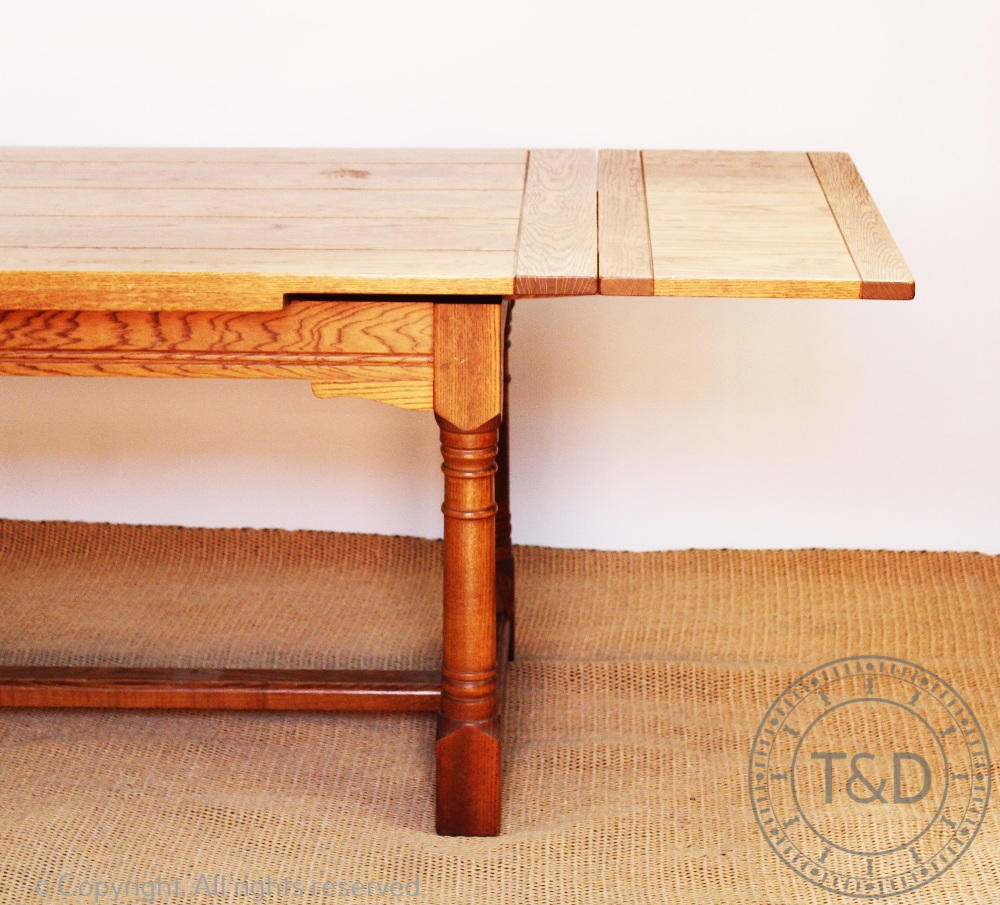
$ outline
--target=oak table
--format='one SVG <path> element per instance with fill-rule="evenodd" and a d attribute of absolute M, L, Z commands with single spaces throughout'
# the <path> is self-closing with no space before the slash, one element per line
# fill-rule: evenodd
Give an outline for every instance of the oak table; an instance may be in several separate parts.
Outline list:
<path fill-rule="evenodd" d="M 513 298 L 581 294 L 738 297 L 913 298 L 913 280 L 852 162 L 845 154 L 790 152 L 601 151 L 571 151 L 245 151 L 0 149 L 0 374 L 256 377 L 306 379 L 319 397 L 360 396 L 436 413 L 444 470 L 444 614 L 442 671 L 435 673 L 233 670 L 1 668 L 0 706 L 216 707 L 250 709 L 437 710 L 437 828 L 441 833 L 483 835 L 499 832 L 499 705 L 504 663 L 512 653 L 514 594 L 507 481 L 506 338 Z"/>
<path fill-rule="evenodd" d="M 590 294 L 597 291 L 596 158 L 594 151 L 0 149 L 0 375 L 290 378 L 308 381 L 317 397 L 359 396 L 435 414 L 440 433 L 444 478 L 444 612 L 441 672 L 0 667 L 0 706 L 437 711 L 437 829 L 442 834 L 492 835 L 500 828 L 500 698 L 504 664 L 512 652 L 514 582 L 507 485 L 505 336 L 513 297 Z"/>

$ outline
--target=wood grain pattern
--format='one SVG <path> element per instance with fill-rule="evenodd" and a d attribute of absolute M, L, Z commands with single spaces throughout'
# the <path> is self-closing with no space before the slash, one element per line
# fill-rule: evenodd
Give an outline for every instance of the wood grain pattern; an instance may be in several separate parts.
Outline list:
<path fill-rule="evenodd" d="M 290 249 L 309 250 L 392 250 L 415 251 L 446 249 L 466 251 L 510 251 L 515 245 L 517 226 L 516 219 L 432 219 L 428 221 L 411 218 L 342 218 L 190 217 L 181 219 L 169 217 L 79 216 L 0 216 L 0 248 L 68 248 L 252 250 Z"/>
<path fill-rule="evenodd" d="M 809 158 L 840 228 L 862 280 L 861 297 L 871 299 L 913 299 L 915 292 L 913 278 L 884 221 L 849 155 L 836 152 L 809 152 Z"/>
<path fill-rule="evenodd" d="M 108 216 L 194 218 L 205 217 L 294 218 L 328 217 L 372 219 L 393 218 L 445 219 L 519 219 L 523 188 L 496 191 L 438 190 L 371 190 L 360 192 L 330 190 L 202 189 L 195 193 L 186 189 L 97 188 L 4 188 L 0 182 L 0 214 L 23 216 L 45 216 L 52 215 L 98 217 Z"/>
<path fill-rule="evenodd" d="M 439 303 L 434 306 L 434 409 L 437 416 L 457 430 L 474 431 L 500 418 L 502 402 L 502 312 L 500 299 L 475 303 Z"/>
<path fill-rule="evenodd" d="M 0 155 L 0 308 L 127 310 L 272 310 L 281 307 L 285 294 L 334 293 L 421 295 L 509 295 L 513 292 L 517 237 L 525 180 L 527 151 L 395 150 L 367 151 L 217 149 L 5 149 Z"/>
<path fill-rule="evenodd" d="M 431 410 L 433 398 L 432 330 L 433 303 L 425 301 L 295 301 L 278 312 L 227 313 L 191 312 L 17 311 L 0 312 L 0 374 L 38 376 L 106 376 L 298 379 L 312 381 L 314 394 L 322 398 L 357 396 L 415 410 Z"/>
<path fill-rule="evenodd" d="M 656 168 L 676 168 L 691 167 L 688 177 L 708 168 L 720 168 L 758 174 L 762 169 L 784 168 L 801 169 L 803 152 L 793 151 L 701 150 L 669 149 L 646 149 L 641 152 L 645 162 Z"/>
<path fill-rule="evenodd" d="M 542 295 L 596 292 L 596 189 L 594 153 L 587 151 L 537 151 L 532 162 L 527 151 L 260 149 L 76 149 L 0 148 L 0 308 L 84 308 L 108 310 L 271 310 L 281 306 L 284 293 L 336 293 L 460 295 Z"/>
<path fill-rule="evenodd" d="M 0 309 L 30 308 L 128 310 L 231 310 L 266 311 L 283 307 L 285 294 L 498 295 L 513 292 L 513 252 L 355 250 L 351 251 L 281 250 L 265 254 L 259 251 L 231 250 L 225 253 L 204 249 L 18 249 L 0 249 Z"/>
<path fill-rule="evenodd" d="M 172 147 L 39 147 L 23 146 L 19 147 L 0 147 L 0 160 L 61 162 L 70 161 L 100 161 L 229 163 L 233 162 L 352 163 L 380 162 L 385 163 L 495 163 L 523 165 L 525 152 L 520 149 L 422 148 L 262 148 L 242 147 L 226 148 Z"/>
<path fill-rule="evenodd" d="M 392 365 L 382 364 L 369 364 L 347 365 L 330 369 L 325 380 L 314 381 L 312 385 L 313 393 L 319 398 L 359 397 L 388 404 L 408 410 L 429 411 L 433 409 L 433 393 L 434 371 L 431 362 L 406 362 Z"/>
<path fill-rule="evenodd" d="M 597 257 L 596 162 L 594 152 L 585 150 L 533 150 L 529 153 L 518 244 L 514 292 L 517 296 L 594 294 L 597 290 Z"/>
<path fill-rule="evenodd" d="M 46 355 L 26 353 L 14 354 L 0 352 L 0 375 L 11 376 L 282 379 L 309 381 L 317 398 L 357 397 L 388 404 L 408 410 L 431 411 L 433 398 L 433 368 L 430 362 L 398 360 L 374 356 L 356 359 L 324 357 L 311 361 L 302 357 L 260 356 L 256 358 L 213 360 L 208 356 L 194 355 L 183 358 L 166 356 L 156 359 L 138 356 L 131 358 L 121 355 Z"/>
<path fill-rule="evenodd" d="M 606 295 L 653 295 L 653 272 L 641 152 L 634 150 L 601 150 L 599 156 L 598 204 L 599 208 L 599 292 Z"/>
<path fill-rule="evenodd" d="M 304 353 L 330 354 L 430 355 L 433 349 L 433 303 L 426 301 L 308 301 L 292 301 L 276 312 L 222 313 L 194 312 L 12 311 L 0 312 L 0 349 L 7 351 L 105 351 L 113 353 L 136 352 L 153 355 L 172 353 L 270 353 L 288 356 Z"/>
<path fill-rule="evenodd" d="M 440 698 L 439 674 L 428 671 L 359 671 L 264 669 L 181 669 L 81 667 L 0 667 L 0 707 L 190 709 L 325 711 L 420 711 L 437 710 Z"/>
<path fill-rule="evenodd" d="M 789 297 L 859 297 L 862 283 L 806 154 L 795 152 L 643 152 L 655 295 Z M 734 180 L 734 170 L 742 174 Z"/>
<path fill-rule="evenodd" d="M 210 162 L 196 161 L 62 161 L 57 165 L 45 160 L 0 160 L 0 184 L 13 188 L 127 188 L 242 189 L 246 188 L 287 189 L 329 189 L 366 191 L 374 189 L 412 190 L 416 189 L 513 190 L 523 185 L 523 163 L 490 164 L 455 162 L 446 163 L 308 162 L 283 160 Z"/>

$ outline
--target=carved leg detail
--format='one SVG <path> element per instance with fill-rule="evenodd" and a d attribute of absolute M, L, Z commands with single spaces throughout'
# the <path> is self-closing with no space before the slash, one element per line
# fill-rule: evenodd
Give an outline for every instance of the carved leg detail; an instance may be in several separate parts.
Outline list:
<path fill-rule="evenodd" d="M 437 832 L 448 835 L 494 835 L 499 832 L 500 792 L 499 690 L 496 659 L 495 526 L 497 508 L 494 489 L 498 440 L 497 419 L 474 432 L 460 432 L 439 417 L 444 477 L 444 553 L 445 563 L 442 686 L 437 742 Z"/>

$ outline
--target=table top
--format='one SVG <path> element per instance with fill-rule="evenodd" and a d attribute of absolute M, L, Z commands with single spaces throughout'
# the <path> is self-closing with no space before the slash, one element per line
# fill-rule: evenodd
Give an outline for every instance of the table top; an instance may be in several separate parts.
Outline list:
<path fill-rule="evenodd" d="M 0 148 L 0 308 L 268 310 L 282 307 L 284 294 L 499 295 L 531 296 L 593 294 L 597 292 L 596 155 L 592 150 L 388 150 Z"/>
<path fill-rule="evenodd" d="M 914 296 L 913 278 L 850 157 L 845 153 L 612 150 L 599 152 L 599 223 L 600 293 L 608 295 L 908 299 Z"/>
<path fill-rule="evenodd" d="M 849 156 L 841 153 L 614 150 L 583 150 L 146 149 L 0 148 L 0 309 L 272 310 L 283 306 L 285 294 L 452 296 L 638 295 L 740 297 L 913 298 L 913 278 Z"/>

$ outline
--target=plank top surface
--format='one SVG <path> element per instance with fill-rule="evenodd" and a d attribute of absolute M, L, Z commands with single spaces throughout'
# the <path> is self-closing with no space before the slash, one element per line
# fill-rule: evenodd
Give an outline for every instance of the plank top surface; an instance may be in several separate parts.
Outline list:
<path fill-rule="evenodd" d="M 849 156 L 842 153 L 622 150 L 600 152 L 599 175 L 600 292 L 609 295 L 836 298 L 913 298 L 913 279 Z"/>
<path fill-rule="evenodd" d="M 0 148 L 0 308 L 268 310 L 281 307 L 285 293 L 427 295 L 560 295 L 593 293 L 597 291 L 596 156 L 591 150 L 366 149 L 188 149 Z"/>

